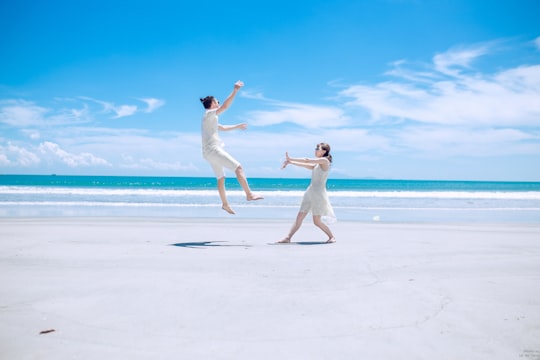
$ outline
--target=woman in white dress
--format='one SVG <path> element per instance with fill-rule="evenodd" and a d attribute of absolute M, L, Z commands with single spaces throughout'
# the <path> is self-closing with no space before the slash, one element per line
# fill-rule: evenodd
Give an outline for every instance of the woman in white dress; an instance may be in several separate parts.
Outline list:
<path fill-rule="evenodd" d="M 330 145 L 325 143 L 319 143 L 315 150 L 315 158 L 292 158 L 286 152 L 286 159 L 283 164 L 282 169 L 290 164 L 306 168 L 312 171 L 312 175 L 311 182 L 305 193 L 295 222 L 292 226 L 287 236 L 277 243 L 290 243 L 292 238 L 301 226 L 303 221 L 310 211 L 312 214 L 314 224 L 322 230 L 328 237 L 327 243 L 332 243 L 336 241 L 335 237 L 329 227 L 322 221 L 322 217 L 326 217 L 330 221 L 335 220 L 335 215 L 332 207 L 329 201 L 326 189 L 326 184 L 332 160 L 330 153 Z"/>
<path fill-rule="evenodd" d="M 263 197 L 252 193 L 242 167 L 240 163 L 227 152 L 223 148 L 223 144 L 218 134 L 218 131 L 228 131 L 238 129 L 244 130 L 248 127 L 246 123 L 226 126 L 218 123 L 218 115 L 227 110 L 232 103 L 238 91 L 245 84 L 241 81 L 237 81 L 231 93 L 221 106 L 215 96 L 209 96 L 199 99 L 206 110 L 201 123 L 202 149 L 203 156 L 210 164 L 216 176 L 218 190 L 222 203 L 222 209 L 231 214 L 236 214 L 230 206 L 227 199 L 225 185 L 225 168 L 235 172 L 237 179 L 245 193 L 248 201 L 264 199 Z"/>

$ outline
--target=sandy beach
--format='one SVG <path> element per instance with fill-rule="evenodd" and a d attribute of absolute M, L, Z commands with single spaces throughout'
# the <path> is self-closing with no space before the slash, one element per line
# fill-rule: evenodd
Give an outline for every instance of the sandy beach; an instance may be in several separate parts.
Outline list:
<path fill-rule="evenodd" d="M 287 233 L 291 221 L 269 221 L 238 219 L 106 218 L 0 218 L 0 359 L 416 359 L 540 359 L 540 224 L 419 224 L 340 222 L 332 225 L 338 243 L 321 245 L 325 236 L 308 221 L 295 237 L 296 245 L 270 245 Z"/>

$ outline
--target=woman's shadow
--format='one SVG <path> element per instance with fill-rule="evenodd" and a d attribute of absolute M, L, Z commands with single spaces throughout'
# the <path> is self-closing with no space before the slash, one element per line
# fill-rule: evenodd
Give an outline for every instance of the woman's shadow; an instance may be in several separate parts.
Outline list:
<path fill-rule="evenodd" d="M 186 242 L 170 244 L 172 246 L 182 247 L 187 248 L 195 248 L 216 247 L 249 247 L 252 245 L 238 244 L 220 244 L 223 243 L 229 243 L 226 241 L 201 241 L 199 242 Z"/>

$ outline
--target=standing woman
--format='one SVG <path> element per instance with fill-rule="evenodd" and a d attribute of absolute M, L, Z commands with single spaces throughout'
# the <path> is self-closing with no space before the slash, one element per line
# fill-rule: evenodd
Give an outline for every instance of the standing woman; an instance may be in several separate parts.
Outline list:
<path fill-rule="evenodd" d="M 309 212 L 312 212 L 314 224 L 322 230 L 328 237 L 327 243 L 335 243 L 336 239 L 328 226 L 324 224 L 321 218 L 323 216 L 335 219 L 333 209 L 329 201 L 326 189 L 327 180 L 332 160 L 330 153 L 330 145 L 325 143 L 320 143 L 316 146 L 315 153 L 316 158 L 292 158 L 286 152 L 286 159 L 283 164 L 282 169 L 290 164 L 306 168 L 312 171 L 312 175 L 311 182 L 305 193 L 295 222 L 292 226 L 287 236 L 277 243 L 290 243 L 292 238 L 301 226 L 303 221 Z"/>
<path fill-rule="evenodd" d="M 226 126 L 218 123 L 218 115 L 227 110 L 232 103 L 239 89 L 244 85 L 242 81 L 237 81 L 231 93 L 221 105 L 215 97 L 209 96 L 200 99 L 203 105 L 206 110 L 202 120 L 201 130 L 202 136 L 202 150 L 203 156 L 210 164 L 216 176 L 217 180 L 218 191 L 222 202 L 222 209 L 231 214 L 236 214 L 229 205 L 226 194 L 224 167 L 235 172 L 237 179 L 245 193 L 248 201 L 261 199 L 264 197 L 253 194 L 249 186 L 241 164 L 223 149 L 223 144 L 218 135 L 218 131 L 228 131 L 238 129 L 244 130 L 248 127 L 246 123 Z"/>

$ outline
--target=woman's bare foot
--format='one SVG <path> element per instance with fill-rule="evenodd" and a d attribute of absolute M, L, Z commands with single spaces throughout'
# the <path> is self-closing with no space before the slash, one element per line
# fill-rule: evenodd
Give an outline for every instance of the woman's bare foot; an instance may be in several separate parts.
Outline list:
<path fill-rule="evenodd" d="M 283 238 L 282 240 L 275 242 L 278 244 L 286 244 L 291 242 L 291 239 L 288 237 Z"/>
<path fill-rule="evenodd" d="M 248 201 L 251 201 L 264 199 L 263 196 L 254 194 L 252 193 L 251 193 L 246 197 Z"/>
<path fill-rule="evenodd" d="M 325 242 L 327 243 L 335 243 L 336 241 L 335 237 L 332 237 Z"/>
<path fill-rule="evenodd" d="M 234 215 L 235 213 L 232 208 L 231 209 L 229 205 L 224 205 L 223 204 L 222 209 L 226 211 L 227 213 L 232 214 Z"/>

